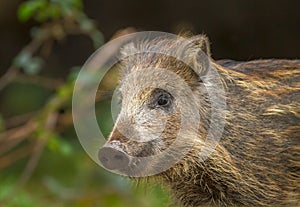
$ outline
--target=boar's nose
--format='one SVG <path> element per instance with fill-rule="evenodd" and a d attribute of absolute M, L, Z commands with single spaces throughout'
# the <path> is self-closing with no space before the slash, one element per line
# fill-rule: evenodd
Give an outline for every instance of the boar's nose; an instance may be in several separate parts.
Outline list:
<path fill-rule="evenodd" d="M 105 145 L 99 150 L 98 154 L 98 158 L 102 165 L 109 170 L 119 170 L 124 169 L 128 167 L 130 161 L 129 157 L 123 150 L 118 148 L 114 146 L 109 145 Z"/>

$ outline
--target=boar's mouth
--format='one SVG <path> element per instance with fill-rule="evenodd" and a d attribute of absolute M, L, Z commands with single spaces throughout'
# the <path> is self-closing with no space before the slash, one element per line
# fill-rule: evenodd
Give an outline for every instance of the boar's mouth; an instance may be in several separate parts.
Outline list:
<path fill-rule="evenodd" d="M 155 141 L 154 140 L 145 143 L 141 143 L 133 141 L 128 141 L 126 144 L 122 144 L 118 141 L 108 141 L 98 152 L 98 158 L 103 167 L 110 171 L 120 174 L 126 175 L 130 177 L 130 175 L 136 175 L 133 177 L 139 177 L 140 174 L 141 178 L 144 174 L 147 174 L 147 170 L 151 167 L 153 167 L 153 159 L 142 159 L 144 158 L 155 155 L 154 151 L 155 145 Z"/>
<path fill-rule="evenodd" d="M 125 136 L 121 133 L 117 127 L 115 127 L 108 140 L 104 146 L 98 151 L 98 159 L 104 168 L 115 173 L 132 177 L 141 177 L 150 176 L 158 173 L 165 170 L 169 163 L 175 163 L 172 161 L 176 160 L 177 151 L 180 151 L 184 144 L 180 145 L 176 150 L 169 149 L 169 145 L 173 144 L 174 140 L 169 140 L 162 136 L 152 139 L 148 141 L 137 141 L 140 140 L 148 140 L 146 139 L 140 139 L 136 137 L 130 138 L 130 133 L 129 136 Z M 133 133 L 136 135 L 139 133 Z"/>

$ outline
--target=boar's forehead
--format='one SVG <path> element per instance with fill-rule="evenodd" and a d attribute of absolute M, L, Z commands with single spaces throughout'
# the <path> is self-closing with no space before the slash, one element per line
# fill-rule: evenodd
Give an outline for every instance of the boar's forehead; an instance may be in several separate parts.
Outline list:
<path fill-rule="evenodd" d="M 197 85 L 200 79 L 198 75 L 194 71 L 193 69 L 183 62 L 175 58 L 164 54 L 154 53 L 143 53 L 141 54 L 136 54 L 131 57 L 125 58 L 122 63 L 121 72 L 121 84 L 128 84 L 134 87 L 139 86 L 135 84 L 141 83 L 145 81 L 150 81 L 156 79 L 157 81 L 155 70 L 159 70 L 164 69 L 169 71 L 175 74 L 180 78 L 184 80 L 191 88 Z M 146 77 L 139 76 L 139 80 L 131 80 L 127 77 L 131 74 L 140 71 L 144 70 L 151 70 L 155 71 Z M 164 76 L 160 76 L 160 82 L 165 82 L 166 84 L 170 84 L 169 80 Z"/>

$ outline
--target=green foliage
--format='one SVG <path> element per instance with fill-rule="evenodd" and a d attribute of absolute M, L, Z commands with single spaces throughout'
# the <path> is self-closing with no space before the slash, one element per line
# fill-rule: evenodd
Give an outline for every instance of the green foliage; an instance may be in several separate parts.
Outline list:
<path fill-rule="evenodd" d="M 51 152 L 61 154 L 59 155 L 65 156 L 69 156 L 74 152 L 73 150 L 73 146 L 63 137 L 57 133 L 46 129 L 42 127 L 41 127 L 35 131 L 35 136 L 40 139 L 47 139 L 47 147 Z"/>
<path fill-rule="evenodd" d="M 26 21 L 30 19 L 34 14 L 38 12 L 38 11 L 46 6 L 46 0 L 31 0 L 33 1 L 28 1 L 23 3 L 19 8 L 18 13 L 18 18 L 22 21 Z"/>
<path fill-rule="evenodd" d="M 16 66 L 21 67 L 25 66 L 29 61 L 30 63 L 31 55 L 29 52 L 25 51 L 21 51 L 15 58 L 14 63 Z"/>
<path fill-rule="evenodd" d="M 91 38 L 92 38 L 94 44 L 94 48 L 96 48 L 96 49 L 100 47 L 100 46 L 104 44 L 104 39 L 103 34 L 99 31 L 95 30 L 97 31 L 95 31 L 91 34 Z"/>
<path fill-rule="evenodd" d="M 67 80 L 70 81 L 68 82 L 75 81 L 80 71 L 81 67 L 82 66 L 73 66 L 70 71 L 69 76 L 68 74 Z"/>
<path fill-rule="evenodd" d="M 57 152 L 64 156 L 69 156 L 74 152 L 71 144 L 64 139 L 64 138 L 59 135 L 55 133 L 51 133 L 51 135 L 48 142 L 47 143 L 48 149 L 55 153 Z"/>
<path fill-rule="evenodd" d="M 69 80 L 68 82 L 57 89 L 56 95 L 61 98 L 64 99 L 71 99 L 73 93 L 74 83 L 76 81 Z"/>
<path fill-rule="evenodd" d="M 33 75 L 39 73 L 42 68 L 43 64 L 44 63 L 42 59 L 38 57 L 31 57 L 31 55 L 29 52 L 25 51 L 21 51 L 15 58 L 14 63 L 17 67 L 23 68 L 23 69 L 26 74 Z"/>
<path fill-rule="evenodd" d="M 19 20 L 23 22 L 33 19 L 37 21 L 42 23 L 48 21 L 54 21 L 65 18 L 71 18 L 75 20 L 78 24 L 82 31 L 88 34 L 92 40 L 94 45 L 95 49 L 99 48 L 104 42 L 104 38 L 102 33 L 96 29 L 95 23 L 84 14 L 83 10 L 83 5 L 81 0 L 28 0 L 21 4 L 18 10 L 18 16 Z M 32 59 L 29 66 L 25 67 L 28 74 L 34 74 L 38 71 L 40 67 L 41 61 L 36 59 Z M 33 38 L 41 39 L 45 35 L 42 29 L 36 28 L 32 28 L 31 34 Z"/>
<path fill-rule="evenodd" d="M 39 110 L 45 104 L 49 97 L 50 93 L 50 91 L 46 90 L 47 89 L 41 87 L 34 84 L 16 83 L 14 83 L 10 85 L 6 89 L 1 95 L 0 108 L 3 112 L 2 113 L 4 117 L 10 116 L 14 116 L 29 113 L 33 111 Z"/>
<path fill-rule="evenodd" d="M 145 207 L 161 207 L 170 205 L 170 199 L 167 194 L 158 186 L 146 183 L 141 183 L 139 187 L 135 187 L 130 180 L 108 172 L 101 168 L 86 156 L 79 143 L 74 140 L 69 142 L 76 153 L 73 153 L 72 156 L 63 156 L 59 153 L 55 153 L 51 150 L 45 150 L 35 171 L 30 181 L 25 187 L 16 192 L 13 191 L 16 183 L 18 181 L 17 177 L 20 173 L 22 169 L 22 162 L 18 165 L 0 172 L 0 178 L 1 182 L 0 189 L 0 205 L 5 198 L 5 206 L 12 207 L 38 207 L 42 206 L 53 207 L 68 207 L 72 206 L 77 207 L 130 207 L 134 206 Z"/>
<path fill-rule="evenodd" d="M 27 21 L 31 18 L 39 22 L 43 22 L 47 20 L 56 20 L 63 17 L 73 15 L 73 14 L 81 11 L 83 7 L 82 1 L 80 0 L 30 0 L 21 4 L 21 5 L 18 10 L 18 17 L 20 21 Z"/>
<path fill-rule="evenodd" d="M 93 162 L 86 154 L 76 138 L 74 129 L 67 120 L 64 126 L 64 119 L 71 119 L 71 101 L 75 80 L 81 68 L 80 66 L 72 67 L 68 76 L 60 77 L 66 82 L 52 85 L 55 87 L 47 88 L 53 77 L 49 78 L 45 76 L 38 82 L 31 83 L 30 80 L 36 80 L 41 76 L 36 76 L 41 71 L 45 64 L 39 53 L 48 40 L 61 40 L 55 36 L 57 26 L 62 29 L 62 38 L 66 38 L 73 32 L 68 30 L 69 26 L 81 34 L 86 35 L 93 41 L 95 49 L 104 43 L 103 35 L 97 28 L 95 23 L 84 14 L 82 0 L 28 0 L 21 3 L 17 13 L 20 21 L 24 22 L 31 19 L 39 22 L 40 26 L 33 27 L 30 31 L 33 42 L 28 45 L 14 58 L 12 67 L 17 70 L 13 72 L 19 73 L 20 69 L 25 73 L 25 82 L 20 83 L 16 82 L 10 83 L 1 94 L 0 110 L 4 111 L 0 115 L 0 131 L 5 130 L 6 118 L 13 118 L 12 129 L 19 133 L 28 132 L 22 127 L 29 123 L 35 123 L 33 132 L 28 133 L 24 139 L 2 157 L 0 159 L 5 158 L 16 151 L 30 145 L 36 146 L 36 141 L 43 138 L 47 141 L 36 167 L 33 165 L 33 174 L 25 186 L 15 191 L 21 175 L 29 160 L 28 156 L 0 171 L 0 206 L 15 207 L 36 207 L 40 206 L 59 207 L 67 207 L 71 206 L 78 207 L 130 207 L 134 206 L 149 207 L 157 207 L 169 205 L 170 197 L 159 186 L 150 186 L 146 183 L 136 188 L 128 180 L 106 171 Z M 113 125 L 110 109 L 110 102 L 106 100 L 97 103 L 96 108 L 97 119 L 104 136 L 108 135 Z M 84 71 L 82 81 L 86 84 L 99 84 L 95 74 Z M 46 127 L 49 120 L 51 127 Z M 23 115 L 27 116 L 29 114 L 29 118 L 25 119 Z M 48 80 L 47 85 L 42 82 Z M 62 108 L 67 111 L 61 113 Z M 55 123 L 51 122 L 54 116 Z"/>

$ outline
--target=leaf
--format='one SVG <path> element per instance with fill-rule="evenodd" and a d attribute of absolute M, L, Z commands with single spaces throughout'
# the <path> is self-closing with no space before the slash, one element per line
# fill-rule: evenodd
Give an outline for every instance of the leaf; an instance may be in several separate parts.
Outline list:
<path fill-rule="evenodd" d="M 30 19 L 35 13 L 37 11 L 41 8 L 45 6 L 48 3 L 44 0 L 33 0 L 29 1 L 22 3 L 18 9 L 18 12 L 17 12 L 19 20 L 23 22 L 24 22 Z"/>
<path fill-rule="evenodd" d="M 68 83 L 63 85 L 57 89 L 57 95 L 62 98 L 71 97 L 73 92 L 73 87 L 74 87 L 73 83 L 75 82 L 72 81 Z"/>
<path fill-rule="evenodd" d="M 73 81 L 75 81 L 76 80 L 81 69 L 81 66 L 76 66 L 72 67 L 70 72 L 67 78 L 68 82 Z"/>
<path fill-rule="evenodd" d="M 28 20 L 33 15 L 36 10 L 36 8 L 32 7 L 30 7 L 28 3 L 24 3 L 23 5 L 22 3 L 18 10 L 18 17 L 20 21 L 24 22 Z"/>
<path fill-rule="evenodd" d="M 34 57 L 36 58 L 31 58 L 31 60 L 25 65 L 23 65 L 24 72 L 30 75 L 38 74 L 37 73 L 41 70 L 43 63 L 42 59 L 40 58 Z"/>
<path fill-rule="evenodd" d="M 49 18 L 56 20 L 60 18 L 61 16 L 61 10 L 57 5 L 51 4 L 50 5 L 47 11 Z"/>
<path fill-rule="evenodd" d="M 91 34 L 91 37 L 93 41 L 94 47 L 96 49 L 97 49 L 102 45 L 104 44 L 104 39 L 103 34 L 99 31 L 97 30 Z"/>
<path fill-rule="evenodd" d="M 63 9 L 71 10 L 78 9 L 76 10 L 80 10 L 84 7 L 83 6 L 82 0 L 62 0 L 64 1 L 60 0 L 50 0 L 50 2 L 60 5 Z"/>
<path fill-rule="evenodd" d="M 82 0 L 69 0 L 73 6 L 74 7 L 78 9 L 82 9 L 83 7 L 83 5 Z"/>
<path fill-rule="evenodd" d="M 29 52 L 25 51 L 21 51 L 15 58 L 13 62 L 14 62 L 14 66 L 15 65 L 18 67 L 22 67 L 27 64 L 28 64 L 31 59 L 31 54 Z"/>
<path fill-rule="evenodd" d="M 93 20 L 91 20 L 84 15 L 83 15 L 79 17 L 78 20 L 80 26 L 82 30 L 86 31 L 90 31 L 94 29 L 95 27 L 92 21 Z"/>
<path fill-rule="evenodd" d="M 61 153 L 64 156 L 68 156 L 72 154 L 73 150 L 71 144 L 70 144 L 66 141 L 60 136 L 58 134 L 52 133 L 47 144 L 48 148 L 52 151 Z"/>

